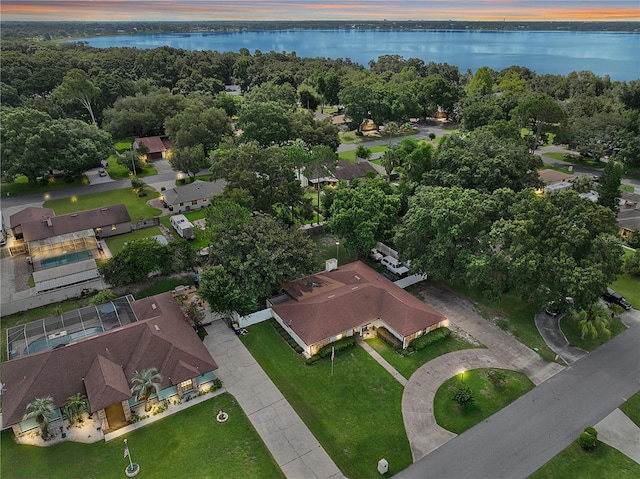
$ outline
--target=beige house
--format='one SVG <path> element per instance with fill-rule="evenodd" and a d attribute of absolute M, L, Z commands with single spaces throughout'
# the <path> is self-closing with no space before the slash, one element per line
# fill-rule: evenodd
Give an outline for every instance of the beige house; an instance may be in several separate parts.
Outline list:
<path fill-rule="evenodd" d="M 300 345 L 308 356 L 314 355 L 323 346 L 347 336 L 360 335 L 383 326 L 402 342 L 403 348 L 407 347 L 412 340 L 442 326 L 448 326 L 449 322 L 446 317 L 395 284 L 360 261 L 356 261 L 333 270 L 320 273 L 286 284 L 283 288 L 287 296 L 268 301 L 274 317 Z"/>

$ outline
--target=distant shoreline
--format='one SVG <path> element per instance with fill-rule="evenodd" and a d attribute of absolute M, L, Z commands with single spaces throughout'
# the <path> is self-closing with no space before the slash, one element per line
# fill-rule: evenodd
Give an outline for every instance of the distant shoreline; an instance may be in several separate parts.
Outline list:
<path fill-rule="evenodd" d="M 506 21 L 502 22 L 472 21 L 353 21 L 213 21 L 191 22 L 141 22 L 137 21 L 119 22 L 98 21 L 94 22 L 80 21 L 0 21 L 1 28 L 0 35 L 3 40 L 18 40 L 43 41 L 90 37 L 163 33 L 200 33 L 295 30 L 362 30 L 401 31 L 405 30 L 444 31 L 554 31 L 640 33 L 640 22 L 615 22 L 607 21 L 599 22 L 533 21 L 523 22 Z"/>

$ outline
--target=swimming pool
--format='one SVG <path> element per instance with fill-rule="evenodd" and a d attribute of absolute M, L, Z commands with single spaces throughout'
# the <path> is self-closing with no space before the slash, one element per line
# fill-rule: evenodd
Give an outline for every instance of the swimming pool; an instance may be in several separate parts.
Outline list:
<path fill-rule="evenodd" d="M 49 349 L 54 349 L 59 346 L 69 344 L 74 341 L 98 334 L 104 331 L 102 327 L 95 327 L 75 332 L 67 335 L 67 334 L 51 339 L 47 337 L 43 336 L 30 343 L 24 350 L 22 354 L 26 355 L 32 354 Z"/>
<path fill-rule="evenodd" d="M 77 262 L 86 259 L 90 259 L 92 256 L 92 252 L 84 250 L 86 251 L 81 251 L 72 253 L 68 253 L 54 257 L 41 260 L 40 263 L 41 268 L 44 269 L 60 266 L 65 264 Z"/>

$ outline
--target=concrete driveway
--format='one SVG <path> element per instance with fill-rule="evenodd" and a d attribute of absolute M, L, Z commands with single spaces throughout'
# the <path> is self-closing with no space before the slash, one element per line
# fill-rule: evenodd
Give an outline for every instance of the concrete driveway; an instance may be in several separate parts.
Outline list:
<path fill-rule="evenodd" d="M 106 169 L 102 168 L 95 168 L 86 171 L 85 174 L 89 181 L 91 185 L 107 183 L 113 182 L 114 180 L 110 178 Z M 99 176 L 99 170 L 103 170 L 108 174 L 105 176 Z"/>
<path fill-rule="evenodd" d="M 423 283 L 418 286 L 419 291 L 425 298 L 425 302 L 448 317 L 450 321 L 484 345 L 487 349 L 470 349 L 452 352 L 437 358 L 425 364 L 412 375 L 405 387 L 402 400 L 403 420 L 415 462 L 452 439 L 457 435 L 443 429 L 436 423 L 433 411 L 433 401 L 437 390 L 444 381 L 466 370 L 482 368 L 499 368 L 515 370 L 525 373 L 537 386 L 563 369 L 559 364 L 548 362 L 491 322 L 481 317 L 467 300 L 450 291 Z"/>

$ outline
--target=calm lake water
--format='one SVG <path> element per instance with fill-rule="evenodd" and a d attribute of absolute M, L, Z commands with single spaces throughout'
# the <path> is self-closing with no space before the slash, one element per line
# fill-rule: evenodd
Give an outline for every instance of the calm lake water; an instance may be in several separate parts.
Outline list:
<path fill-rule="evenodd" d="M 185 34 L 181 33 L 87 38 L 78 40 L 99 48 L 118 47 L 155 48 L 165 45 L 188 50 L 238 51 L 243 48 L 253 51 L 295 52 L 300 57 L 348 58 L 367 67 L 369 61 L 383 55 L 399 54 L 406 59 L 413 58 L 454 65 L 464 72 L 468 69 L 474 71 L 483 66 L 498 70 L 513 65 L 525 66 L 540 74 L 567 74 L 573 71 L 589 70 L 600 76 L 608 75 L 614 80 L 628 81 L 640 78 L 640 34 L 619 32 L 487 31 L 426 31 L 422 30 L 400 31 L 376 30 L 309 30 L 298 29 L 282 31 L 258 31 Z"/>

